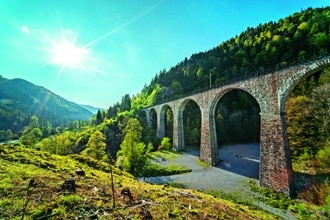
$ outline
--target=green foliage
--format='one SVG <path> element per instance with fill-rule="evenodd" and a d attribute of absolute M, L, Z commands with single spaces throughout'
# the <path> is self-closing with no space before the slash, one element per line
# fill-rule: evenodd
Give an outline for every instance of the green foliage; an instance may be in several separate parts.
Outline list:
<path fill-rule="evenodd" d="M 298 156 L 304 153 L 306 148 L 310 150 L 306 151 L 310 154 L 315 153 L 315 149 L 311 148 L 316 145 L 317 137 L 317 127 L 313 121 L 313 115 L 310 109 L 311 104 L 307 96 L 298 96 L 297 97 L 289 99 L 286 104 L 286 116 L 287 130 L 289 138 L 290 148 L 294 156 Z"/>
<path fill-rule="evenodd" d="M 45 151 L 56 154 L 61 155 L 67 155 L 76 152 L 77 147 L 76 144 L 80 144 L 82 141 L 81 137 L 77 137 L 79 135 L 69 131 L 66 131 L 61 134 L 56 135 L 45 138 L 40 141 L 36 146 L 37 147 Z"/>
<path fill-rule="evenodd" d="M 123 140 L 120 146 L 120 149 L 117 154 L 117 165 L 122 168 L 126 171 L 128 171 L 133 174 L 137 174 L 147 161 L 148 150 L 145 144 L 141 142 L 142 132 L 143 129 L 139 122 L 136 118 L 129 118 L 126 126 L 124 130 L 125 135 Z"/>
<path fill-rule="evenodd" d="M 96 130 L 90 137 L 87 144 L 86 148 L 83 152 L 82 150 L 82 155 L 92 157 L 98 160 L 101 160 L 106 153 L 106 140 L 103 134 L 98 130 Z"/>
<path fill-rule="evenodd" d="M 324 160 L 324 165 L 320 158 L 326 159 L 327 151 L 326 145 L 330 140 L 330 98 L 330 85 L 329 83 L 330 73 L 329 69 L 325 69 L 307 78 L 296 86 L 286 103 L 285 109 L 286 113 L 287 133 L 288 133 L 290 149 L 295 159 L 302 157 L 308 158 L 313 160 L 317 154 L 318 159 L 315 162 L 319 169 L 326 170 L 328 166 L 326 160 Z M 300 158 L 301 161 L 306 159 Z"/>
<path fill-rule="evenodd" d="M 162 149 L 166 150 L 170 150 L 172 146 L 170 139 L 171 138 L 165 137 L 164 137 L 161 142 Z"/>
<path fill-rule="evenodd" d="M 315 164 L 316 162 L 317 169 L 321 172 L 329 172 L 330 170 L 330 142 L 328 142 L 322 149 L 317 152 L 316 159 Z"/>
<path fill-rule="evenodd" d="M 327 194 L 325 203 L 324 208 L 328 216 L 330 216 L 330 186 L 327 193 Z"/>
<path fill-rule="evenodd" d="M 42 136 L 42 132 L 40 128 L 39 127 L 39 122 L 38 117 L 34 116 L 31 116 L 29 125 L 25 127 L 24 128 L 22 136 L 20 138 L 21 143 L 28 146 L 32 146 L 39 141 Z"/>

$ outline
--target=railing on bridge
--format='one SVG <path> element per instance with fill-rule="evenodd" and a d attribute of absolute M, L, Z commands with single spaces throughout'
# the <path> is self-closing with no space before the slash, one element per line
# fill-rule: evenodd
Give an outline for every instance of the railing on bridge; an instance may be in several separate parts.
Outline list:
<path fill-rule="evenodd" d="M 198 89 L 191 92 L 190 92 L 173 97 L 159 97 L 153 105 L 147 107 L 149 107 L 161 104 L 179 99 L 186 97 L 192 96 L 192 95 L 203 92 L 228 85 L 249 79 L 262 76 L 270 73 L 299 65 L 317 60 L 327 56 L 329 56 L 329 54 L 326 49 L 326 51 L 320 54 L 311 53 L 309 54 L 305 54 L 302 59 L 301 57 L 298 61 L 298 58 L 293 60 L 287 64 L 285 65 L 280 65 L 278 64 L 274 66 L 265 68 L 266 67 L 260 67 L 260 70 L 241 75 L 241 76 L 229 79 L 224 82 L 216 84 L 213 84 L 210 88 L 210 86 Z"/>

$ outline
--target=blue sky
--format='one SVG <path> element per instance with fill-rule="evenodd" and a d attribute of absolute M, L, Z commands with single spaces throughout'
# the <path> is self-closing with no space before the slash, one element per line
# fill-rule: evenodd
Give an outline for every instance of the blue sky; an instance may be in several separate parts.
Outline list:
<path fill-rule="evenodd" d="M 168 69 L 195 53 L 209 50 L 226 40 L 236 36 L 249 27 L 255 27 L 259 24 L 278 20 L 308 7 L 324 7 L 329 5 L 329 0 L 176 0 L 70 0 L 0 0 L 0 75 L 7 78 L 21 78 L 42 86 L 71 101 L 78 103 L 92 105 L 96 107 L 107 108 L 114 103 L 120 101 L 125 94 L 135 95 L 141 91 L 160 70 Z"/>

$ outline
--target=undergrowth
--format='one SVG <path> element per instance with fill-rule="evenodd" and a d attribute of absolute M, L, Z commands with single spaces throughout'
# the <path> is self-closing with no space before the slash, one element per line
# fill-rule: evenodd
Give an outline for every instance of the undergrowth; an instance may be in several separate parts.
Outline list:
<path fill-rule="evenodd" d="M 298 219 L 328 219 L 330 216 L 330 210 L 327 206 L 326 200 L 323 204 L 313 204 L 310 199 L 306 199 L 307 195 L 305 194 L 310 194 L 309 196 L 313 197 L 317 195 L 314 194 L 321 194 L 318 196 L 330 198 L 329 194 L 330 191 L 326 191 L 323 189 L 324 185 L 321 188 L 318 183 L 310 187 L 309 192 L 304 191 L 299 191 L 297 199 L 291 199 L 287 197 L 280 193 L 264 188 L 259 187 L 254 181 L 250 181 L 246 184 L 252 191 L 257 193 L 260 195 L 258 199 L 268 205 L 275 208 L 280 209 L 284 211 L 289 211 L 295 215 L 296 215 Z M 330 188 L 326 187 L 327 190 Z"/>

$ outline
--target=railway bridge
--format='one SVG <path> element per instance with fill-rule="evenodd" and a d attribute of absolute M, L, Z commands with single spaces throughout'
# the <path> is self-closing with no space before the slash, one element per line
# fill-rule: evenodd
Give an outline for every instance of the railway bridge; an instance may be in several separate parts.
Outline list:
<path fill-rule="evenodd" d="M 260 153 L 259 176 L 259 185 L 263 187 L 269 188 L 291 196 L 294 190 L 293 173 L 286 129 L 285 114 L 285 103 L 290 92 L 300 81 L 325 67 L 330 65 L 330 56 L 327 55 L 300 63 L 286 68 L 278 70 L 262 75 L 257 75 L 252 77 L 197 93 L 145 108 L 148 124 L 151 125 L 151 111 L 156 112 L 157 120 L 157 137 L 162 138 L 165 134 L 165 109 L 170 108 L 173 113 L 173 148 L 177 150 L 184 149 L 183 111 L 186 104 L 191 100 L 195 102 L 200 109 L 201 115 L 201 121 L 200 160 L 214 166 L 218 161 L 218 147 L 215 123 L 215 111 L 217 103 L 227 92 L 238 89 L 247 92 L 256 100 L 259 105 L 260 111 Z"/>

